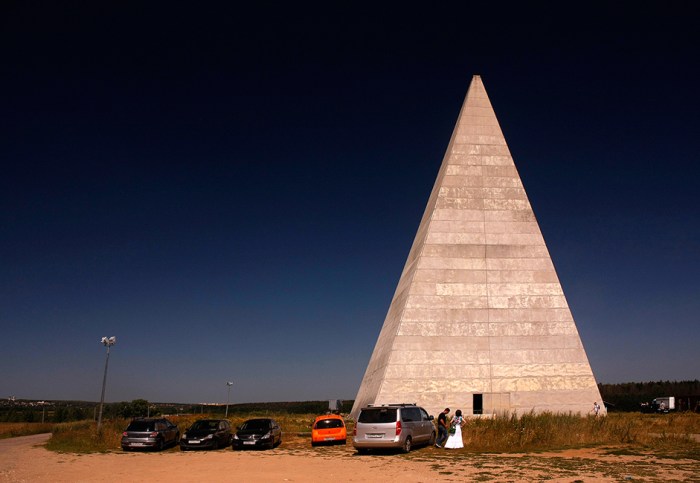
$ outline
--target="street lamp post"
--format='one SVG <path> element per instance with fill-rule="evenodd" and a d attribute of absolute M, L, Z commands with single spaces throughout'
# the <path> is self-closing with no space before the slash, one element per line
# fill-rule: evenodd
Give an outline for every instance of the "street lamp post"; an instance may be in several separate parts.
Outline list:
<path fill-rule="evenodd" d="M 101 427 L 102 419 L 103 407 L 105 391 L 109 358 L 110 350 L 111 346 L 115 345 L 116 341 L 116 336 L 108 337 L 102 337 L 101 342 L 106 348 L 106 359 L 103 380 L 101 396 L 98 419 L 97 424 L 97 430 L 99 431 Z"/>
<path fill-rule="evenodd" d="M 228 386 L 227 402 L 226 407 L 226 411 L 225 416 L 227 419 L 228 415 L 229 403 L 230 398 L 230 394 L 231 388 L 233 384 L 233 381 L 229 381 L 225 384 Z"/>

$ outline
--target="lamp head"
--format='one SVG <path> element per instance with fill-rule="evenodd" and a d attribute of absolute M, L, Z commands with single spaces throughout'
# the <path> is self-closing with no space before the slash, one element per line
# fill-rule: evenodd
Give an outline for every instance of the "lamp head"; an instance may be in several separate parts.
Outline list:
<path fill-rule="evenodd" d="M 101 338 L 101 342 L 104 346 L 108 347 L 116 344 L 116 337 L 114 336 L 111 337 L 103 337 Z"/>

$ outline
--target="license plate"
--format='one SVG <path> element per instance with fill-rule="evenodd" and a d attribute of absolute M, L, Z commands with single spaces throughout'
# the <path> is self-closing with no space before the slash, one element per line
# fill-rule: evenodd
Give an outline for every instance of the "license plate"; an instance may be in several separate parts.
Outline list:
<path fill-rule="evenodd" d="M 140 443 L 136 442 L 137 443 L 131 443 L 131 446 L 145 446 L 145 444 L 144 443 Z"/>
<path fill-rule="evenodd" d="M 243 444 L 246 445 L 254 445 L 255 443 L 255 441 L 244 441 Z"/>
<path fill-rule="evenodd" d="M 202 441 L 196 440 L 189 440 L 189 444 L 200 444 L 201 442 Z"/>
<path fill-rule="evenodd" d="M 331 441 L 335 439 L 334 437 L 325 437 L 324 440 L 327 441 Z"/>
<path fill-rule="evenodd" d="M 383 434 L 366 434 L 367 438 L 382 438 L 383 436 Z"/>

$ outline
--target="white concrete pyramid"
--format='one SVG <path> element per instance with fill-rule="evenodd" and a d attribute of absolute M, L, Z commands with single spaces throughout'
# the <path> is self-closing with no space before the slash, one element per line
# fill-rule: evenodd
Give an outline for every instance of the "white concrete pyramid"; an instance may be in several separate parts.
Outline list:
<path fill-rule="evenodd" d="M 479 75 L 474 75 L 414 241 L 353 407 L 353 417 L 367 404 L 417 402 L 435 415 L 445 408 L 461 409 L 467 415 L 555 411 L 589 414 L 595 401 L 602 401 L 575 324 L 543 238 L 505 140 Z"/>

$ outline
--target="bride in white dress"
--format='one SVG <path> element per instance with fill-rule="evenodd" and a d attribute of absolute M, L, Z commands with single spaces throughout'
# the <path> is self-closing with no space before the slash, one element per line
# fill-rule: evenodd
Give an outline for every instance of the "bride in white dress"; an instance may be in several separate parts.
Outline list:
<path fill-rule="evenodd" d="M 456 449 L 463 448 L 464 446 L 462 438 L 462 427 L 467 423 L 462 416 L 461 410 L 457 410 L 450 424 L 450 430 L 454 429 L 454 433 L 449 435 L 449 437 L 444 446 L 444 448 L 449 449 Z"/>

